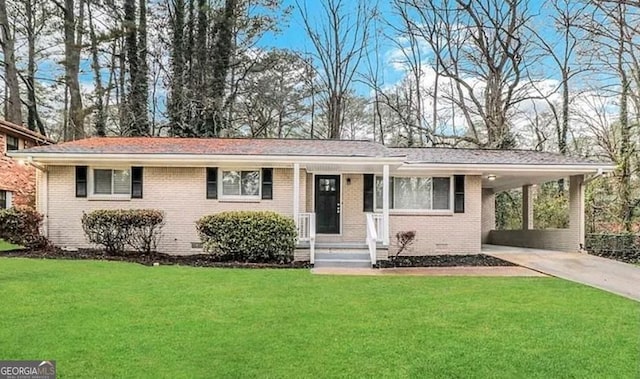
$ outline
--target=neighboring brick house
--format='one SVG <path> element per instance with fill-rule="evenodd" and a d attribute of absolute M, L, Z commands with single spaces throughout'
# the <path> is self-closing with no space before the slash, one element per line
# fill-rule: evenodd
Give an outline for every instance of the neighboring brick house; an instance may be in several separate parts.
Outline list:
<path fill-rule="evenodd" d="M 7 152 L 27 149 L 32 147 L 51 144 L 53 141 L 39 134 L 24 127 L 1 120 L 0 121 L 0 209 L 7 208 L 14 206 L 25 206 L 34 207 L 35 205 L 36 169 L 6 155 Z"/>
<path fill-rule="evenodd" d="M 176 254 L 202 253 L 194 222 L 204 215 L 230 210 L 271 210 L 292 217 L 297 224 L 299 236 L 295 258 L 315 263 L 335 257 L 354 258 L 364 265 L 396 253 L 395 234 L 402 231 L 416 231 L 415 243 L 407 254 L 479 254 L 482 244 L 487 242 L 578 251 L 584 237 L 584 176 L 614 170 L 612 164 L 534 151 L 515 150 L 509 151 L 438 148 L 391 148 L 369 141 L 253 139 L 214 139 L 130 137 L 103 137 L 76 141 L 12 152 L 12 156 L 25 159 L 39 166 L 38 210 L 45 215 L 44 231 L 53 244 L 72 249 L 88 247 L 81 225 L 82 213 L 96 209 L 153 208 L 164 211 L 166 226 L 159 251 Z M 534 230 L 532 221 L 531 185 L 570 177 L 570 228 L 561 230 Z M 520 187 L 524 188 L 523 231 L 495 231 L 494 198 L 495 192 Z M 345 249 L 360 253 L 341 256 L 334 253 Z M 316 259 L 316 250 L 323 258 Z"/>

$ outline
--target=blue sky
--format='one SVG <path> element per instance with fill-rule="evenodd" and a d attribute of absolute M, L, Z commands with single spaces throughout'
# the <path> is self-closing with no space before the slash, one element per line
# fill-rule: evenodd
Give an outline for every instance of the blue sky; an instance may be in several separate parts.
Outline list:
<path fill-rule="evenodd" d="M 276 34 L 270 33 L 261 38 L 260 45 L 266 48 L 274 47 L 302 52 L 314 50 L 312 45 L 305 32 L 303 22 L 295 0 L 283 0 L 283 6 L 291 6 L 293 10 L 286 23 L 281 26 L 282 31 Z M 549 10 L 544 7 L 544 0 L 527 0 L 530 14 L 534 16 L 534 22 L 540 24 L 538 28 L 542 34 L 553 35 L 553 25 L 541 25 L 552 21 L 548 16 Z M 383 38 L 379 41 L 380 55 L 385 68 L 385 80 L 387 84 L 396 82 L 402 78 L 402 73 L 390 67 L 388 58 L 391 50 L 397 48 L 392 41 Z M 324 11 L 322 5 L 322 0 L 298 0 L 301 5 L 306 5 L 310 14 L 320 17 L 324 16 Z M 391 0 L 378 0 L 378 12 L 388 20 L 394 20 L 394 12 Z M 343 0 L 346 9 L 356 9 L 358 0 Z M 388 27 L 384 27 L 381 22 L 378 27 L 382 27 L 386 34 L 393 36 L 394 32 Z M 367 90 L 359 85 L 358 91 Z"/>

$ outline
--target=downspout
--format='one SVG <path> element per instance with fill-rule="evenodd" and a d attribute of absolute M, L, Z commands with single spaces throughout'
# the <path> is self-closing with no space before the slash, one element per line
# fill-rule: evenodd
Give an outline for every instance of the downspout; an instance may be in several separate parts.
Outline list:
<path fill-rule="evenodd" d="M 34 162 L 30 155 L 25 162 L 23 160 L 23 164 L 33 167 L 40 172 L 36 176 L 36 210 L 43 215 L 43 223 L 41 232 L 44 237 L 49 238 L 48 210 L 49 206 L 49 196 L 48 171 L 46 167 Z"/>
<path fill-rule="evenodd" d="M 590 177 L 583 180 L 583 185 L 586 185 L 596 179 L 604 175 L 604 171 L 602 168 L 598 168 L 597 173 Z"/>

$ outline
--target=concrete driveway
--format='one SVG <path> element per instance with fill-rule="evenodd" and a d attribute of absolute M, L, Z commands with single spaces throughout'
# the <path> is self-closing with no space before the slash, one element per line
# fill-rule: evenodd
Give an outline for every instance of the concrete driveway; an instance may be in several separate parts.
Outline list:
<path fill-rule="evenodd" d="M 515 247 L 490 245 L 482 245 L 482 252 L 486 254 L 553 276 L 584 284 L 626 297 L 640 302 L 640 267 L 608 259 L 581 253 L 571 253 Z"/>

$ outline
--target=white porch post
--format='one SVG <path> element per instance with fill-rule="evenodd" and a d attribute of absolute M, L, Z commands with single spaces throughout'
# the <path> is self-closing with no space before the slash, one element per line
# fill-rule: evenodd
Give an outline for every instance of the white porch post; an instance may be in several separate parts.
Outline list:
<path fill-rule="evenodd" d="M 387 246 L 389 245 L 389 199 L 389 178 L 389 165 L 384 165 L 383 168 L 383 237 L 382 235 L 383 244 Z"/>
<path fill-rule="evenodd" d="M 297 227 L 298 225 L 299 207 L 300 195 L 300 163 L 295 163 L 293 167 L 294 172 L 293 175 L 293 219 Z"/>

